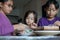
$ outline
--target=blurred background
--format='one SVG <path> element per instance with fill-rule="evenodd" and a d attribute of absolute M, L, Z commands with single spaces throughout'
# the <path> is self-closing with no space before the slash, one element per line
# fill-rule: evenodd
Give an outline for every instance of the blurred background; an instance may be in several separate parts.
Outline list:
<path fill-rule="evenodd" d="M 47 0 L 14 0 L 14 8 L 11 14 L 7 15 L 10 20 L 12 24 L 17 24 L 23 21 L 24 15 L 27 10 L 35 10 L 36 11 L 38 15 L 38 19 L 42 17 L 42 5 L 44 5 L 45 4 Z M 57 0 L 59 3 L 60 5 L 60 0 Z M 60 13 L 58 13 L 58 16 L 60 16 Z"/>

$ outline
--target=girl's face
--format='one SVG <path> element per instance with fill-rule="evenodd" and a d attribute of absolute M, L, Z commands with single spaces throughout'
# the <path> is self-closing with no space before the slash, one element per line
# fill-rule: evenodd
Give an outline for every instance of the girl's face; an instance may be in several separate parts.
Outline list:
<path fill-rule="evenodd" d="M 32 25 L 30 24 L 34 23 L 34 15 L 35 14 L 31 13 L 27 16 L 26 21 L 26 22 L 28 25 Z"/>
<path fill-rule="evenodd" d="M 51 17 L 49 18 L 55 17 L 58 11 L 58 9 L 56 9 L 54 4 L 50 4 L 49 9 L 48 7 L 46 11 L 47 13 L 47 17 Z"/>
<path fill-rule="evenodd" d="M 4 13 L 10 13 L 12 11 L 13 1 L 11 0 L 9 0 L 3 3 L 2 4 L 2 8 L 1 8 Z"/>

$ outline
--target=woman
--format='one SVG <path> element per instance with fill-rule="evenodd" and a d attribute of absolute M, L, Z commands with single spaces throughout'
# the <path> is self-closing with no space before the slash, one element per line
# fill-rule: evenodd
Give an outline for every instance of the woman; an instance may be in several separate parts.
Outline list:
<path fill-rule="evenodd" d="M 13 7 L 12 9 L 13 5 L 13 0 L 0 0 L 0 36 L 11 36 L 12 35 L 11 32 L 12 34 L 15 29 L 19 29 L 19 27 L 13 26 L 12 25 L 10 21 L 7 17 L 6 14 L 8 14 L 12 11 Z"/>

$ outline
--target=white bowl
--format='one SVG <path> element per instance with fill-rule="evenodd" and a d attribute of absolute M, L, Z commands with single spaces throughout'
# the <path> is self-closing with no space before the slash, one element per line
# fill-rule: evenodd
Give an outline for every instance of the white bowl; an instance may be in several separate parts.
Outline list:
<path fill-rule="evenodd" d="M 35 31 L 35 33 L 39 34 L 37 35 L 48 36 L 53 36 L 59 34 L 60 34 L 60 31 Z"/>

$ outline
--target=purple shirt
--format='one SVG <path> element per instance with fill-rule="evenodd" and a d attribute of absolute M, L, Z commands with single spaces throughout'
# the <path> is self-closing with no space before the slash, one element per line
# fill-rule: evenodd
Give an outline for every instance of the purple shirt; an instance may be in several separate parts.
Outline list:
<path fill-rule="evenodd" d="M 10 33 L 14 31 L 13 27 L 10 22 L 8 18 L 2 13 L 0 13 L 0 36 L 10 36 L 12 34 Z"/>
<path fill-rule="evenodd" d="M 47 26 L 51 24 L 53 24 L 57 21 L 60 21 L 60 17 L 56 17 L 52 20 L 50 21 L 46 18 L 43 17 L 39 19 L 38 26 Z"/>

